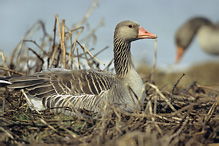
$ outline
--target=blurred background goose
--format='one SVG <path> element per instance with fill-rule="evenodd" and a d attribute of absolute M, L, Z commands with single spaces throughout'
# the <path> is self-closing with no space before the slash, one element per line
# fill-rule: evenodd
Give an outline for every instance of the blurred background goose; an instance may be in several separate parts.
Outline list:
<path fill-rule="evenodd" d="M 143 84 L 142 80 L 136 71 L 133 63 L 130 50 L 131 46 L 131 42 L 140 39 L 155 39 L 157 36 L 145 30 L 136 22 L 127 20 L 121 22 L 116 26 L 114 34 L 114 65 L 116 74 L 111 73 L 109 72 L 91 69 L 87 70 L 65 70 L 55 69 L 48 71 L 33 74 L 33 75 L 17 77 L 13 77 L 4 83 L 10 84 L 7 88 L 18 89 L 24 89 L 36 109 L 41 110 L 49 108 L 53 108 L 52 112 L 61 112 L 68 114 L 74 115 L 81 110 L 86 110 L 101 113 L 102 109 L 107 103 L 126 111 L 130 111 L 139 110 L 144 100 L 142 94 Z"/>
<path fill-rule="evenodd" d="M 175 37 L 175 41 L 177 48 L 177 50 L 176 63 L 180 62 L 181 59 L 187 48 L 188 48 L 197 33 L 198 41 L 199 45 L 202 50 L 207 53 L 213 55 L 219 55 L 219 24 L 214 24 L 209 20 L 205 18 L 201 17 L 195 17 L 185 22 L 176 32 Z"/>

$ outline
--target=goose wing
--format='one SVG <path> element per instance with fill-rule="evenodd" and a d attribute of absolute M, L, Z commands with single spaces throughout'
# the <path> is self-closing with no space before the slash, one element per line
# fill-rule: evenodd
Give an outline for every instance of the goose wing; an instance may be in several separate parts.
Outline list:
<path fill-rule="evenodd" d="M 111 88 L 112 84 L 114 81 L 114 74 L 107 72 L 96 70 L 76 70 L 74 71 L 60 71 L 42 72 L 27 76 L 15 77 L 14 77 L 9 80 L 12 84 L 8 86 L 9 88 L 20 89 L 25 89 L 26 92 L 30 95 L 40 98 L 42 98 L 55 95 L 71 95 L 75 96 L 88 95 L 98 95 L 103 91 L 109 90 Z"/>

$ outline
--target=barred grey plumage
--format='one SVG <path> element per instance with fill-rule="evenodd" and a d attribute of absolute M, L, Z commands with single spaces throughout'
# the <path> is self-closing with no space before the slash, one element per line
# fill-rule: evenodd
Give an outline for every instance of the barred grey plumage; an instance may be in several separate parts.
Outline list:
<path fill-rule="evenodd" d="M 111 73 L 109 72 L 91 69 L 87 70 L 55 70 L 37 73 L 28 76 L 14 77 L 9 80 L 10 84 L 7 88 L 20 89 L 25 89 L 28 96 L 33 103 L 36 109 L 41 110 L 49 108 L 54 112 L 61 112 L 74 115 L 82 109 L 95 112 L 101 113 L 103 107 L 108 103 L 118 108 L 128 111 L 133 111 L 140 108 L 139 102 L 142 105 L 144 97 L 140 101 L 143 85 L 142 80 L 136 71 L 131 57 L 130 47 L 130 43 L 135 40 L 140 39 L 150 38 L 154 39 L 157 36 L 142 28 L 138 23 L 128 20 L 119 23 L 116 27 L 114 34 L 114 63 L 116 74 Z"/>

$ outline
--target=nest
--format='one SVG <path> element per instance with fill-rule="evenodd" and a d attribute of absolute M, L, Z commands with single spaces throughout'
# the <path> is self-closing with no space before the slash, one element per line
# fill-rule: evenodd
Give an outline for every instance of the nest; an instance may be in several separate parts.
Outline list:
<path fill-rule="evenodd" d="M 95 117 L 87 119 L 88 118 L 80 118 L 63 115 L 61 114 L 55 115 L 47 111 L 39 114 L 35 111 L 30 110 L 23 95 L 19 93 L 4 92 L 1 98 L 6 97 L 5 112 L 3 116 L 1 116 L 1 125 L 0 129 L 1 133 L 1 143 L 6 144 L 57 144 L 106 145 L 196 145 L 214 143 L 218 143 L 218 132 L 219 128 L 218 123 L 218 109 L 216 99 L 216 97 L 212 95 L 206 95 L 203 90 L 195 83 L 190 88 L 174 94 L 167 91 L 160 92 L 157 86 L 147 82 L 146 93 L 148 94 L 142 111 L 128 113 L 115 108 L 112 105 L 111 110 L 105 110 L 104 115 L 100 118 Z"/>
<path fill-rule="evenodd" d="M 33 110 L 30 110 L 22 92 L 7 91 L 7 88 L 1 88 L 0 93 L 0 101 L 1 111 L 0 124 L 0 144 L 40 144 L 75 145 L 116 145 L 120 146 L 127 145 L 133 146 L 138 145 L 195 145 L 219 143 L 219 116 L 218 99 L 217 94 L 209 92 L 195 81 L 187 87 L 177 87 L 184 75 L 179 76 L 170 90 L 160 90 L 154 79 L 159 78 L 153 75 L 153 79 L 147 75 L 143 73 L 146 97 L 142 110 L 131 113 L 127 113 L 109 105 L 110 110 L 104 110 L 102 117 L 90 116 L 90 118 L 81 118 L 63 115 L 63 114 L 54 115 L 53 113 L 46 111 L 39 113 Z M 96 39 L 95 32 L 103 23 L 102 21 L 87 35 L 79 42 L 78 37 L 81 33 L 83 21 L 73 26 L 73 29 L 68 29 L 63 19 L 59 24 L 58 16 L 56 16 L 53 37 L 46 32 L 44 22 L 38 21 L 27 32 L 23 40 L 18 45 L 13 52 L 9 64 L 2 52 L 2 58 L 3 62 L 0 72 L 1 77 L 16 76 L 38 72 L 43 69 L 56 68 L 78 69 L 87 67 L 99 69 L 101 62 L 95 58 L 100 52 L 93 55 L 90 53 L 93 49 L 88 50 L 81 42 Z M 28 40 L 29 35 L 35 31 L 42 30 L 42 37 L 40 43 L 32 40 Z M 113 70 L 112 61 L 107 66 L 104 70 Z M 57 27 L 59 35 L 59 44 L 56 39 Z M 30 44 L 36 49 L 31 49 Z M 153 70 L 152 74 L 157 71 Z M 87 114 L 93 115 L 88 112 Z"/>

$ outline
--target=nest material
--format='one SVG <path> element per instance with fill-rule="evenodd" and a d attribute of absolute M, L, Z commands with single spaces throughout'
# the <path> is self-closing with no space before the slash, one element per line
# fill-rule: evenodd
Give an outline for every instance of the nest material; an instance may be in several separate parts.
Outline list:
<path fill-rule="evenodd" d="M 191 89 L 175 94 L 167 91 L 161 92 L 153 88 L 149 89 L 147 98 L 145 102 L 145 106 L 141 112 L 127 113 L 112 107 L 110 108 L 113 110 L 106 110 L 104 115 L 100 118 L 95 117 L 88 119 L 80 119 L 75 117 L 67 116 L 61 114 L 55 115 L 47 111 L 43 113 L 39 114 L 29 109 L 23 96 L 19 93 L 3 92 L 7 95 L 2 95 L 1 98 L 6 97 L 6 107 L 4 115 L 1 118 L 0 136 L 2 144 L 31 144 L 36 143 L 45 144 L 60 144 L 107 145 L 196 145 L 214 143 L 218 142 L 218 133 L 219 129 L 218 116 L 218 108 L 216 98 L 212 95 L 207 95 L 203 93 L 203 89 L 199 89 L 195 83 Z M 163 96 L 169 101 L 172 106 L 172 109 L 162 97 Z"/>

